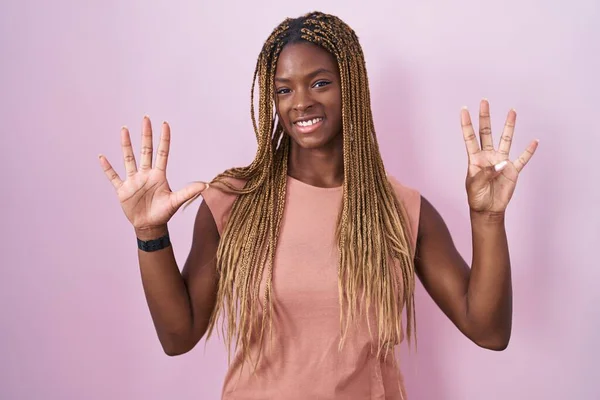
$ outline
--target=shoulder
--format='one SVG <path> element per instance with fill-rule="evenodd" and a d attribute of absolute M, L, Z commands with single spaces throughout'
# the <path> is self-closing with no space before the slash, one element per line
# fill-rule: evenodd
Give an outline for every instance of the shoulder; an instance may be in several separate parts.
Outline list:
<path fill-rule="evenodd" d="M 421 196 L 420 192 L 416 189 L 405 185 L 393 176 L 389 175 L 387 177 L 399 201 L 403 203 L 405 207 L 409 208 L 413 208 L 416 206 L 417 209 L 420 208 Z"/>
<path fill-rule="evenodd" d="M 210 183 L 208 188 L 204 190 L 201 194 L 206 205 L 209 209 L 212 215 L 218 230 L 219 234 L 222 234 L 233 204 L 239 195 L 231 192 L 231 191 L 226 184 L 220 182 Z M 224 178 L 223 181 L 236 189 L 242 189 L 247 181 L 233 178 Z"/>
<path fill-rule="evenodd" d="M 411 240 L 414 249 L 416 245 L 416 241 L 419 230 L 419 225 L 421 213 L 422 198 L 420 192 L 416 189 L 403 184 L 399 180 L 389 174 L 387 178 L 405 214 L 404 216 L 410 229 L 411 236 Z"/>
<path fill-rule="evenodd" d="M 437 232 L 446 229 L 445 223 L 436 208 L 416 189 L 404 185 L 393 177 L 387 176 L 394 190 L 399 201 L 401 201 L 410 222 L 411 229 L 418 238 L 430 232 Z"/>

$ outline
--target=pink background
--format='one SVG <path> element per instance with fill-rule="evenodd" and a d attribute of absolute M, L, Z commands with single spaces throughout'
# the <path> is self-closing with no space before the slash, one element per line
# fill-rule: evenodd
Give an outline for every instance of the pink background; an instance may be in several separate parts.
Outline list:
<path fill-rule="evenodd" d="M 443 214 L 463 255 L 470 260 L 470 231 L 464 184 L 466 156 L 459 126 L 459 108 L 465 104 L 475 111 L 480 98 L 489 97 L 497 140 L 507 110 L 514 106 L 519 112 L 513 158 L 534 138 L 542 139 L 539 151 L 522 176 L 507 215 L 514 279 L 514 330 L 509 348 L 502 354 L 481 350 L 462 336 L 420 288 L 418 296 L 419 349 L 416 356 L 403 351 L 403 362 L 410 399 L 598 399 L 599 393 L 600 270 L 597 259 L 600 238 L 598 152 L 600 148 L 598 114 L 600 103 L 600 4 L 597 0 L 557 1 L 365 1 L 248 2 L 61 0 L 52 2 L 5 0 L 0 4 L 0 109 L 2 131 L 1 256 L 0 283 L 0 399 L 218 399 L 226 366 L 225 354 L 219 341 L 201 342 L 192 353 L 171 359 L 161 352 L 145 303 L 137 265 L 135 238 L 95 157 L 102 151 L 120 170 L 119 126 L 130 125 L 138 151 L 140 118 L 147 112 L 156 124 L 167 118 L 172 125 L 173 138 L 169 177 L 175 189 L 194 179 L 207 179 L 229 166 L 246 164 L 256 148 L 249 117 L 249 93 L 256 57 L 269 32 L 284 18 L 316 9 L 338 14 L 359 33 L 365 52 L 370 76 L 374 114 L 388 171 L 406 184 L 418 188 Z M 182 265 L 190 246 L 194 209 L 176 215 L 170 225 L 178 261 Z"/>

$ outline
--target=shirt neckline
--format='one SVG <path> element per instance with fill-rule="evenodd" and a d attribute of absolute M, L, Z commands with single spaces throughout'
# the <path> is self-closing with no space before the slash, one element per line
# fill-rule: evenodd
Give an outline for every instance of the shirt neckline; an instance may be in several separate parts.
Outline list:
<path fill-rule="evenodd" d="M 288 175 L 287 177 L 288 181 L 298 185 L 301 186 L 309 188 L 312 190 L 334 192 L 343 190 L 343 185 L 338 186 L 334 187 L 322 187 L 311 185 L 309 184 L 292 177 Z"/>

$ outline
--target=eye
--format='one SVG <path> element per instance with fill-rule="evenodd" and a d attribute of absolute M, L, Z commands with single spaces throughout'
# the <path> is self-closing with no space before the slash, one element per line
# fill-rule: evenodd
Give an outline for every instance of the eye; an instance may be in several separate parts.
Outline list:
<path fill-rule="evenodd" d="M 317 81 L 313 86 L 318 88 L 327 86 L 328 85 L 331 83 L 330 81 L 322 80 L 318 81 Z"/>
<path fill-rule="evenodd" d="M 286 94 L 290 92 L 290 90 L 286 88 L 282 88 L 280 89 L 276 89 L 276 94 Z"/>

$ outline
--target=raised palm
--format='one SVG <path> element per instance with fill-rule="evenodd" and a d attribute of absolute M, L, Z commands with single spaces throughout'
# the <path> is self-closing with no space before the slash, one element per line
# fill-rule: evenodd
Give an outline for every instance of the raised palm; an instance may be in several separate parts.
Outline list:
<path fill-rule="evenodd" d="M 525 151 L 516 160 L 510 161 L 509 156 L 517 113 L 511 109 L 508 114 L 498 148 L 494 147 L 492 136 L 488 100 L 481 100 L 479 115 L 479 132 L 480 142 L 478 142 L 471 120 L 469 112 L 464 108 L 461 112 L 461 124 L 468 155 L 468 169 L 466 181 L 466 187 L 470 209 L 477 212 L 504 213 L 515 189 L 519 174 L 534 154 L 538 144 L 537 140 L 531 142 Z"/>
<path fill-rule="evenodd" d="M 152 167 L 153 149 L 152 130 L 151 123 L 148 117 L 144 117 L 142 129 L 142 146 L 139 170 L 135 159 L 128 129 L 124 127 L 121 131 L 121 143 L 127 177 L 125 181 L 122 180 L 106 158 L 100 155 L 100 163 L 106 175 L 116 190 L 118 198 L 125 214 L 136 230 L 145 230 L 164 226 L 183 204 L 206 188 L 206 184 L 199 182 L 193 183 L 176 192 L 172 192 L 166 177 L 166 170 L 170 144 L 170 127 L 166 122 L 162 124 L 161 136 L 154 168 Z"/>

